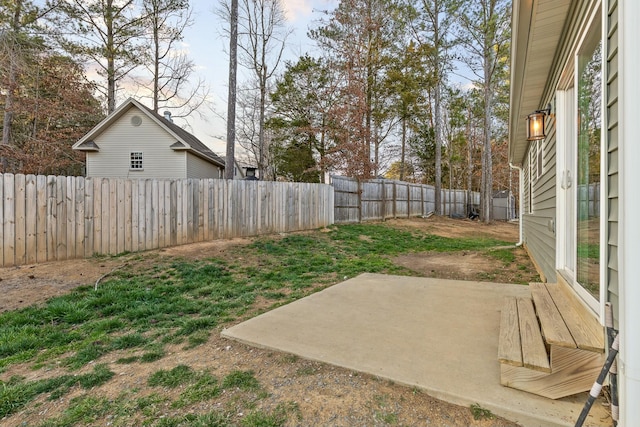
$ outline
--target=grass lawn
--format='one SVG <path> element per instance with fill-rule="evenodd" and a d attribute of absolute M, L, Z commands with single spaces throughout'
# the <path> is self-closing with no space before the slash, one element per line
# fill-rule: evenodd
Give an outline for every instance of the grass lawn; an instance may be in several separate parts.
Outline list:
<path fill-rule="evenodd" d="M 27 379 L 25 375 L 14 375 L 0 383 L 0 420 L 25 409 L 34 402 L 65 400 L 64 409 L 51 417 L 43 416 L 39 426 L 91 425 L 106 420 L 113 426 L 138 425 L 161 426 L 278 426 L 301 415 L 296 403 L 284 402 L 269 411 L 259 410 L 257 402 L 269 395 L 252 370 L 234 370 L 220 378 L 207 370 L 197 370 L 185 365 L 155 370 L 137 390 L 123 390 L 119 396 L 106 398 L 95 391 L 114 379 L 114 363 L 105 363 L 109 356 L 119 355 L 115 364 L 154 364 L 166 357 L 168 347 L 178 345 L 187 349 L 205 345 L 220 328 L 297 299 L 364 272 L 415 275 L 412 271 L 394 264 L 390 257 L 400 254 L 429 251 L 480 251 L 503 263 L 514 263 L 516 248 L 504 248 L 512 243 L 485 238 L 448 238 L 435 236 L 419 230 L 404 230 L 382 224 L 340 225 L 312 232 L 254 239 L 250 245 L 234 246 L 225 257 L 195 260 L 155 255 L 141 254 L 125 254 L 127 264 L 101 281 L 96 291 L 92 285 L 78 288 L 67 295 L 51 299 L 43 305 L 0 314 L 0 373 L 6 373 L 18 366 L 56 374 L 39 379 Z M 234 411 L 228 406 L 206 411 L 194 410 L 200 402 L 212 402 L 232 390 L 235 394 Z M 159 417 L 162 407 L 185 411 L 179 416 Z M 245 415 L 237 418 L 238 407 Z"/>

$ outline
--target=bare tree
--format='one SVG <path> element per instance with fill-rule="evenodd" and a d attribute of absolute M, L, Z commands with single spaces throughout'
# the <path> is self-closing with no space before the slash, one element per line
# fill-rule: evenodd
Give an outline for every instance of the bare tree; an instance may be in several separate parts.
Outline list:
<path fill-rule="evenodd" d="M 268 98 L 268 86 L 271 79 L 275 76 L 282 59 L 287 38 L 293 31 L 287 26 L 283 6 L 281 0 L 239 0 L 238 23 L 238 62 L 252 74 L 256 89 L 259 94 L 258 131 L 256 144 L 258 148 L 257 164 L 259 174 L 263 175 L 268 166 L 267 161 L 266 132 L 265 128 Z M 231 5 L 226 0 L 222 0 L 217 12 L 223 19 L 229 21 L 231 14 Z"/>
<path fill-rule="evenodd" d="M 442 94 L 446 85 L 447 73 L 452 67 L 453 56 L 451 50 L 454 45 L 452 34 L 452 25 L 454 21 L 452 17 L 460 7 L 461 0 L 419 0 L 417 7 L 420 17 L 415 28 L 415 36 L 420 45 L 429 46 L 426 57 L 432 73 L 431 77 L 434 84 L 433 91 L 433 119 L 435 134 L 435 215 L 441 215 L 442 162 L 443 128 Z"/>
<path fill-rule="evenodd" d="M 236 107 L 238 110 L 238 116 L 236 119 L 236 140 L 238 144 L 249 156 L 252 162 L 256 164 L 259 162 L 260 151 L 259 142 L 259 134 L 260 130 L 259 123 L 259 93 L 256 89 L 256 84 L 253 79 L 248 82 L 244 82 L 237 91 L 236 102 Z M 264 179 L 262 175 L 259 178 Z"/>
<path fill-rule="evenodd" d="M 142 7 L 143 13 L 147 18 L 147 30 L 150 43 L 150 60 L 146 67 L 152 77 L 153 82 L 152 95 L 152 108 L 156 112 L 163 107 L 171 107 L 178 110 L 173 116 L 185 117 L 197 110 L 206 101 L 209 91 L 202 79 L 195 80 L 191 78 L 195 68 L 194 62 L 188 58 L 187 54 L 181 51 L 178 45 L 183 39 L 183 34 L 186 28 L 192 24 L 192 11 L 187 0 L 143 0 Z"/>
<path fill-rule="evenodd" d="M 229 67 L 227 127 L 226 155 L 225 168 L 225 179 L 233 179 L 235 166 L 235 129 L 237 82 L 237 62 L 238 40 L 238 0 L 231 0 L 229 11 L 230 34 Z"/>
<path fill-rule="evenodd" d="M 254 74 L 259 94 L 258 111 L 258 170 L 261 178 L 267 170 L 267 149 L 265 129 L 268 89 L 269 83 L 280 65 L 286 41 L 292 30 L 287 27 L 283 6 L 281 0 L 240 0 L 240 5 L 242 12 L 242 17 L 239 21 L 239 35 L 241 40 L 239 44 L 241 64 Z"/>
<path fill-rule="evenodd" d="M 510 38 L 510 2 L 506 0 L 479 0 L 472 2 L 465 2 L 462 6 L 458 15 L 459 30 L 459 39 L 466 51 L 462 58 L 477 78 L 476 83 L 483 93 L 484 113 L 481 194 L 481 215 L 484 222 L 491 222 L 492 218 L 493 176 L 492 168 L 493 164 L 492 156 L 494 105 L 497 98 L 501 75 L 507 66 L 508 50 Z"/>
<path fill-rule="evenodd" d="M 97 67 L 98 74 L 106 79 L 106 84 L 99 85 L 99 89 L 106 98 L 109 113 L 115 111 L 117 84 L 145 60 L 145 50 L 143 44 L 143 29 L 147 18 L 138 7 L 136 0 L 67 0 L 59 2 L 59 12 L 55 24 L 59 28 L 58 41 L 62 47 L 72 55 L 84 58 Z M 69 39 L 69 34 L 74 36 Z"/>

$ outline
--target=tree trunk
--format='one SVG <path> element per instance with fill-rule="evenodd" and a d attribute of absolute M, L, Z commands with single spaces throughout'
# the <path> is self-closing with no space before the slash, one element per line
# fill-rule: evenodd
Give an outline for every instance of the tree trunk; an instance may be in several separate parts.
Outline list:
<path fill-rule="evenodd" d="M 14 97 L 17 83 L 17 76 L 15 52 L 11 52 L 11 62 L 9 65 L 9 79 L 7 91 L 5 98 L 5 108 L 3 122 L 3 127 L 2 144 L 10 144 L 11 140 L 11 130 L 13 122 Z"/>
<path fill-rule="evenodd" d="M 263 72 L 260 83 L 260 94 L 259 117 L 259 131 L 258 135 L 259 155 L 258 168 L 260 179 L 265 179 L 266 175 L 265 147 L 265 120 L 266 98 L 266 80 L 265 76 L 266 72 Z"/>
<path fill-rule="evenodd" d="M 155 8 L 153 18 L 155 22 L 153 26 L 154 54 L 154 61 L 153 96 L 153 111 L 157 113 L 159 106 L 158 107 L 159 99 L 159 79 L 160 57 L 160 49 L 159 30 L 159 26 L 157 22 L 158 17 L 157 4 L 155 4 L 154 7 Z"/>
<path fill-rule="evenodd" d="M 225 179 L 233 179 L 234 175 L 235 161 L 235 126 L 236 104 L 237 57 L 238 41 L 238 0 L 231 0 L 230 30 L 229 71 L 228 103 L 227 120 L 227 132 L 225 170 Z"/>
<path fill-rule="evenodd" d="M 473 180 L 473 142 L 471 128 L 471 122 L 472 114 L 470 106 L 468 109 L 467 130 L 467 159 L 468 163 L 467 168 L 467 198 L 468 202 L 467 211 L 467 215 L 471 214 L 473 210 L 472 190 Z"/>
<path fill-rule="evenodd" d="M 108 113 L 111 114 L 115 109 L 116 86 L 115 65 L 115 57 L 116 53 L 115 50 L 114 33 L 113 0 L 109 0 L 106 5 L 107 11 L 106 9 L 105 23 L 107 27 L 106 55 L 107 57 L 107 93 Z"/>
<path fill-rule="evenodd" d="M 401 155 L 400 172 L 399 177 L 400 181 L 404 181 L 405 177 L 405 162 L 406 154 L 405 156 L 406 138 L 406 118 L 402 118 L 402 124 L 401 147 Z"/>
<path fill-rule="evenodd" d="M 3 127 L 2 144 L 11 144 L 11 129 L 13 124 L 14 108 L 14 98 L 17 85 L 17 74 L 18 60 L 16 51 L 18 48 L 17 42 L 20 29 L 20 25 L 22 14 L 22 10 L 23 0 L 16 0 L 12 23 L 12 37 L 10 51 L 9 78 L 7 91 L 5 97 L 5 104 L 3 122 Z M 2 158 L 2 162 L 3 170 L 6 169 L 6 159 Z"/>
<path fill-rule="evenodd" d="M 488 223 L 492 222 L 492 189 L 493 185 L 492 178 L 492 131 L 491 127 L 492 117 L 492 102 L 491 85 L 490 64 L 492 63 L 490 50 L 486 50 L 488 56 L 485 58 L 484 71 L 484 101 L 485 105 L 484 128 L 484 142 L 482 162 L 482 216 L 483 222 Z"/>
<path fill-rule="evenodd" d="M 439 59 L 441 42 L 439 38 L 439 14 L 438 16 L 439 6 L 437 0 L 434 3 L 435 17 L 433 20 L 433 35 L 435 51 L 434 67 L 435 71 L 435 87 L 434 108 L 435 124 L 434 123 L 435 136 L 435 215 L 442 215 L 441 191 L 442 183 L 442 138 L 441 115 L 441 97 L 442 75 L 440 68 L 441 64 Z"/>

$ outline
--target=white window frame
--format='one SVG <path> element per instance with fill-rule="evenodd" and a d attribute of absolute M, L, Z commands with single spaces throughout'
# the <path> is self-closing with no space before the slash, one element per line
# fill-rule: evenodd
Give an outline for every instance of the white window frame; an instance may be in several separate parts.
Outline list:
<path fill-rule="evenodd" d="M 135 151 L 137 152 L 130 152 L 130 161 L 129 170 L 132 171 L 143 171 L 144 169 L 144 165 L 143 160 L 144 162 L 143 152 L 139 151 Z"/>
<path fill-rule="evenodd" d="M 606 203 L 606 181 L 602 174 L 606 174 L 607 169 L 605 164 L 606 158 L 607 135 L 605 121 L 606 108 L 605 93 L 606 83 L 603 78 L 602 92 L 601 155 L 600 251 L 600 297 L 599 301 L 592 297 L 577 281 L 575 274 L 577 259 L 573 260 L 574 271 L 563 275 L 568 281 L 576 295 L 599 316 L 600 320 L 604 319 L 604 309 L 606 298 L 606 237 L 605 233 L 607 225 L 604 207 Z M 603 21 L 608 16 L 602 8 L 602 3 L 598 1 L 593 4 L 588 16 L 580 30 L 578 39 L 563 73 L 564 77 L 556 96 L 568 87 L 573 87 L 572 99 L 567 98 L 557 105 L 563 110 L 557 113 L 564 120 L 576 120 L 575 115 L 578 114 L 577 95 L 578 87 L 576 75 L 578 56 L 590 31 L 600 18 L 602 47 L 602 71 L 606 70 L 606 35 L 601 28 L 607 28 Z M 565 160 L 565 155 L 562 151 L 566 144 L 574 144 L 577 139 L 577 125 L 567 126 L 556 121 L 557 138 L 556 143 L 558 170 L 564 170 Z M 557 186 L 568 185 L 570 180 L 575 187 L 578 157 L 574 154 L 571 168 L 573 172 L 570 177 L 566 177 L 560 172 L 556 178 Z M 564 268 L 565 260 L 564 243 L 558 244 L 561 239 L 556 239 L 557 267 Z M 565 200 L 557 195 L 557 214 L 562 215 L 569 210 Z M 575 194 L 572 201 L 573 207 L 573 215 L 576 215 L 577 203 Z M 563 237 L 566 224 L 561 224 L 558 235 Z M 574 231 L 573 251 L 577 249 L 576 232 Z M 572 102 L 572 106 L 567 105 Z"/>

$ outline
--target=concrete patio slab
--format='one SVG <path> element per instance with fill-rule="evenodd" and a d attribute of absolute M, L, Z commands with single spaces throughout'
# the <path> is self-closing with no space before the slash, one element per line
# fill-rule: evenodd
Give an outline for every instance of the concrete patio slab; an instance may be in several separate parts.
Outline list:
<path fill-rule="evenodd" d="M 254 346 L 295 354 L 301 357 L 371 374 L 403 384 L 419 388 L 439 399 L 465 406 L 476 403 L 496 414 L 526 426 L 573 426 L 587 398 L 587 393 L 559 400 L 553 400 L 501 386 L 497 351 L 501 305 L 504 296 L 529 296 L 527 286 L 370 274 L 364 274 L 222 331 L 222 336 Z M 596 402 L 584 426 L 610 426 L 611 422 L 607 411 L 601 402 Z"/>

